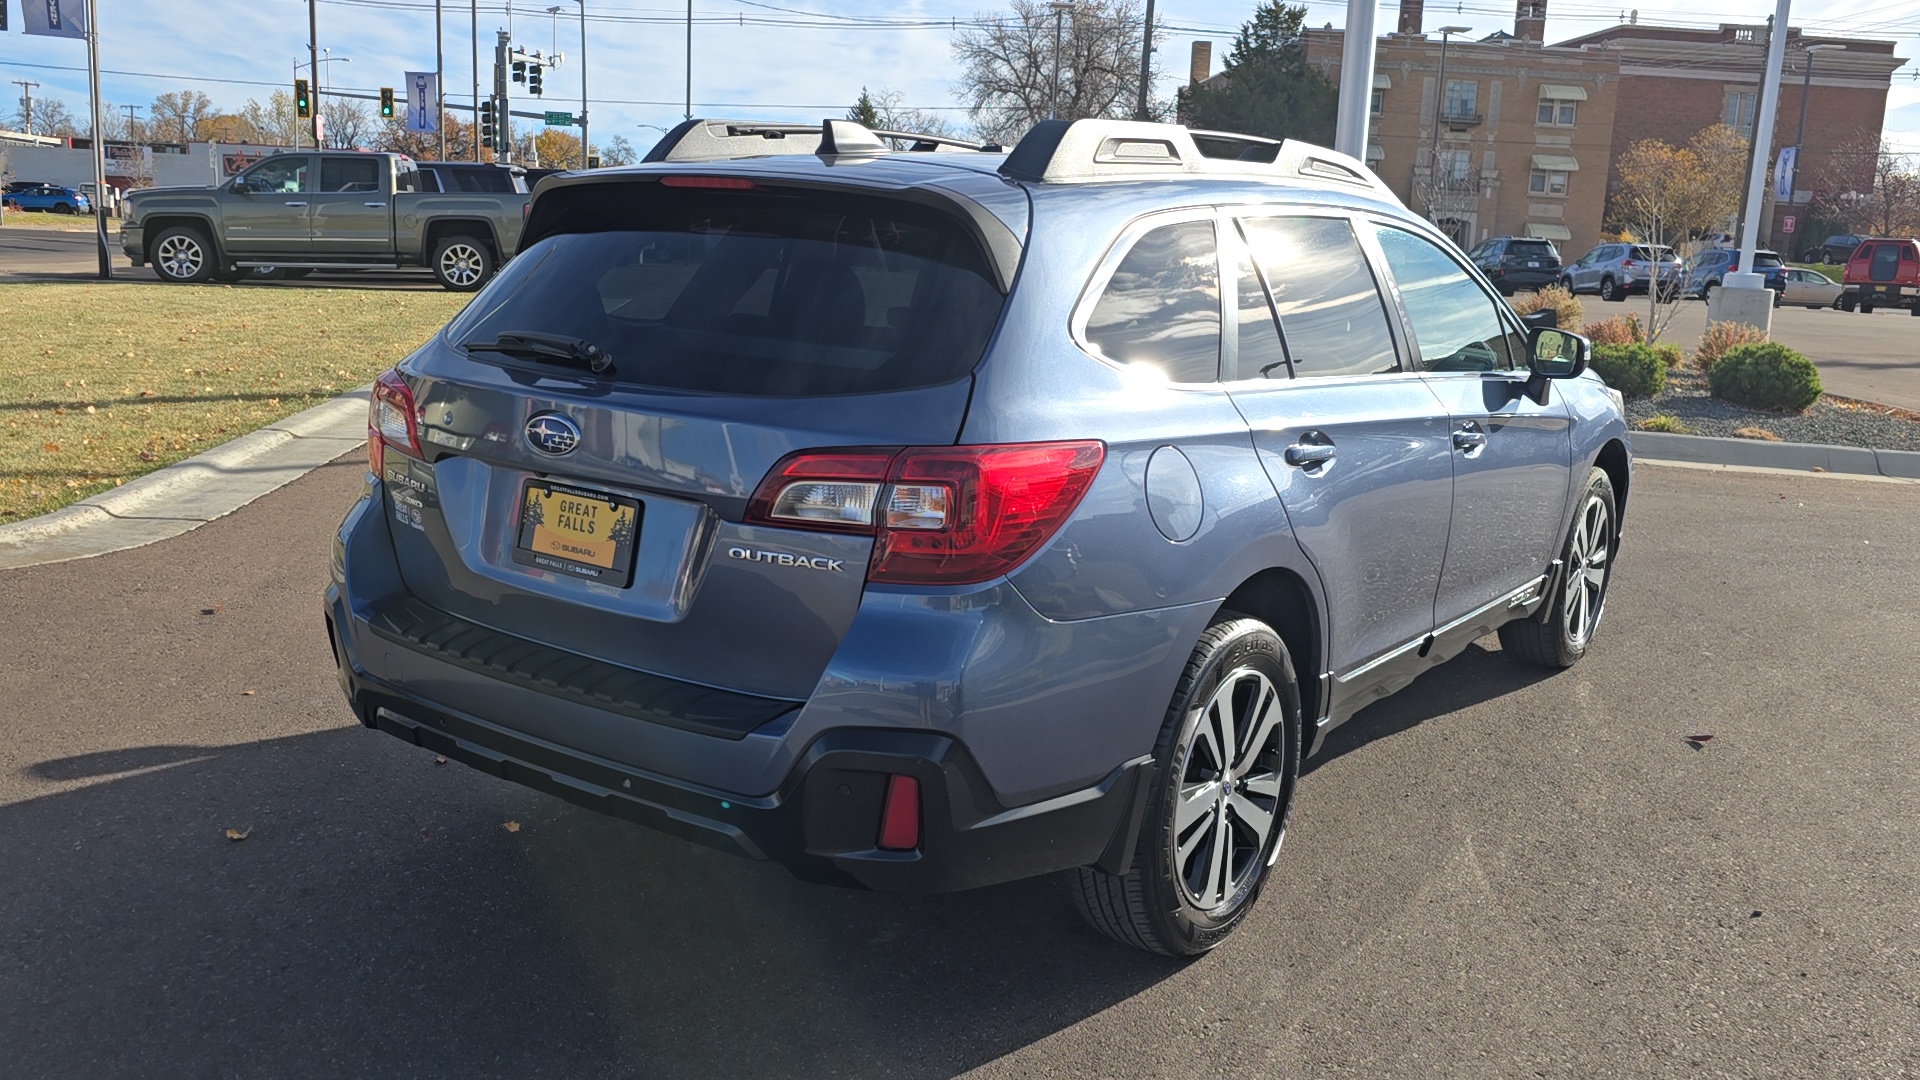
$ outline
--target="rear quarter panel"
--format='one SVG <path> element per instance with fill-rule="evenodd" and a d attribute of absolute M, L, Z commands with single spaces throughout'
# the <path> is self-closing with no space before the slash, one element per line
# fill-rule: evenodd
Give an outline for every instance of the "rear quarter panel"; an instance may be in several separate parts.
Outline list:
<path fill-rule="evenodd" d="M 428 237 L 436 223 L 454 221 L 474 224 L 473 234 L 496 242 L 503 259 L 517 252 L 524 220 L 524 208 L 530 200 L 530 195 L 515 193 L 405 193 L 395 194 L 393 207 L 396 247 L 406 257 L 425 262 L 432 253 L 426 249 Z"/>

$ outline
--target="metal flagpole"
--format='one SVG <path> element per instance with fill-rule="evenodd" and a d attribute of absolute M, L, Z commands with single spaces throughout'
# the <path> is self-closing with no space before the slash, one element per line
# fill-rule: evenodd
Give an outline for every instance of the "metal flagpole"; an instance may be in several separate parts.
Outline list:
<path fill-rule="evenodd" d="M 100 72 L 98 54 L 99 35 L 95 0 L 86 0 L 87 36 L 91 103 L 92 144 L 95 181 L 95 210 L 99 277 L 104 280 L 112 278 L 112 265 L 106 223 L 106 197 L 104 141 L 101 107 Z"/>
<path fill-rule="evenodd" d="M 447 156 L 445 109 L 443 0 L 435 0 L 436 38 L 436 125 L 439 131 L 439 159 L 445 161 Z"/>

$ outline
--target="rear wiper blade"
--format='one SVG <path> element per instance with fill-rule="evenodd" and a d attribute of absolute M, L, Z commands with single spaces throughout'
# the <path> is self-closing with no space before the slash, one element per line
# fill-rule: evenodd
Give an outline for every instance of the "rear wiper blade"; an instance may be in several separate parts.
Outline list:
<path fill-rule="evenodd" d="M 493 341 L 471 341 L 463 343 L 461 347 L 469 352 L 494 352 L 519 358 L 565 362 L 585 366 L 598 375 L 612 370 L 613 357 L 593 343 L 584 339 L 526 331 L 506 331 L 498 333 Z"/>

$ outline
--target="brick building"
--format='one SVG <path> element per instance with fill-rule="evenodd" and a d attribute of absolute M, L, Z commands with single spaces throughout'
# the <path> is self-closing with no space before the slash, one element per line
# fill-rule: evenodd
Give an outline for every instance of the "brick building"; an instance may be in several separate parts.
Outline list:
<path fill-rule="evenodd" d="M 1700 130 L 1722 120 L 1751 135 L 1766 47 L 1766 26 L 1695 30 L 1627 24 L 1554 45 L 1543 42 L 1547 0 L 1516 0 L 1514 28 L 1475 39 L 1444 38 L 1445 86 L 1440 87 L 1443 38 L 1424 27 L 1423 0 L 1402 0 L 1396 32 L 1378 39 L 1367 160 L 1410 208 L 1428 215 L 1466 246 L 1493 235 L 1552 238 L 1569 259 L 1599 241 L 1619 154 L 1635 141 L 1651 137 L 1681 145 Z M 1774 146 L 1794 143 L 1807 43 L 1844 46 L 1816 52 L 1797 199 L 1805 202 L 1815 181 L 1838 168 L 1834 150 L 1880 133 L 1891 74 L 1906 61 L 1892 55 L 1892 42 L 1834 38 L 1804 38 L 1791 29 Z M 1306 32 L 1307 59 L 1330 79 L 1338 80 L 1344 32 L 1329 29 Z M 1773 230 L 1793 206 L 1769 207 Z"/>
<path fill-rule="evenodd" d="M 1654 138 L 1678 146 L 1709 125 L 1724 122 L 1751 140 L 1768 43 L 1768 25 L 1754 25 L 1723 25 L 1711 31 L 1626 23 L 1562 43 L 1562 47 L 1607 49 L 1618 59 L 1617 115 L 1609 160 L 1615 160 L 1635 141 Z M 1772 144 L 1773 152 L 1796 143 L 1805 87 L 1806 124 L 1792 200 L 1775 200 L 1769 184 L 1760 241 L 1790 251 L 1822 238 L 1789 235 L 1781 227 L 1786 216 L 1805 224 L 1808 201 L 1820 183 L 1847 181 L 1864 188 L 1871 185 L 1874 160 L 1858 151 L 1880 138 L 1891 76 L 1908 61 L 1893 55 L 1894 42 L 1855 38 L 1807 36 L 1789 26 Z"/>

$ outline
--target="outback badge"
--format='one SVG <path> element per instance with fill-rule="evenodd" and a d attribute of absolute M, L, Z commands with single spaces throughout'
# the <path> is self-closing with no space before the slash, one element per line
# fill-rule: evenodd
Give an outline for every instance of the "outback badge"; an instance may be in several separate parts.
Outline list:
<path fill-rule="evenodd" d="M 576 423 L 566 416 L 556 413 L 548 412 L 535 415 L 528 420 L 524 429 L 528 443 L 536 450 L 551 456 L 562 456 L 574 450 L 580 442 L 581 432 Z"/>

